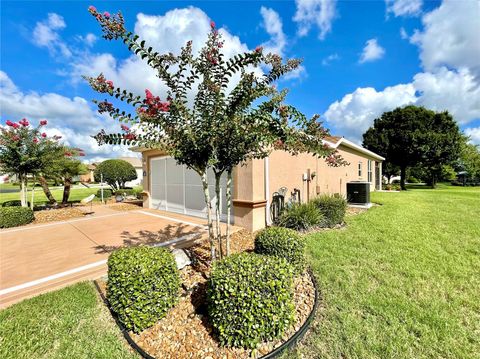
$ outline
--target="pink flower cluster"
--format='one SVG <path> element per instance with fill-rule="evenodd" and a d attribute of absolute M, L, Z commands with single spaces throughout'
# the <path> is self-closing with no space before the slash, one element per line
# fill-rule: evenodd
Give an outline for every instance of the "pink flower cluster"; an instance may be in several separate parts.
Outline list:
<path fill-rule="evenodd" d="M 29 125 L 29 121 L 25 118 L 24 118 L 18 122 L 21 125 L 25 127 L 28 127 Z"/>
<path fill-rule="evenodd" d="M 104 33 L 104 38 L 109 40 L 113 39 L 117 39 L 123 35 L 126 31 L 124 27 L 124 20 L 122 15 L 120 12 L 112 16 L 109 12 L 105 11 L 102 16 L 97 10 L 94 6 L 89 6 L 88 10 L 96 19 L 101 25 Z"/>
<path fill-rule="evenodd" d="M 91 78 L 89 81 L 93 89 L 101 93 L 109 93 L 111 94 L 114 88 L 114 86 L 113 81 L 109 80 L 106 80 L 106 79 L 103 74 L 101 74 L 96 78 Z"/>
<path fill-rule="evenodd" d="M 136 139 L 136 135 L 132 133 L 128 133 L 123 136 L 124 138 L 125 139 L 130 140 L 134 140 Z"/>
<path fill-rule="evenodd" d="M 122 130 L 126 132 L 130 131 L 130 128 L 127 126 L 123 124 L 122 123 L 121 128 Z"/>
<path fill-rule="evenodd" d="M 149 116 L 153 116 L 157 115 L 161 112 L 168 112 L 170 109 L 170 102 L 168 101 L 162 102 L 158 96 L 154 96 L 148 89 L 145 90 L 146 98 L 143 102 L 146 107 L 141 107 L 137 110 L 140 114 L 144 114 Z"/>
<path fill-rule="evenodd" d="M 47 125 L 48 121 L 47 123 L 47 120 L 41 120 L 39 124 L 41 125 L 39 126 L 43 126 Z"/>
<path fill-rule="evenodd" d="M 103 113 L 105 112 L 109 113 L 113 111 L 114 110 L 113 105 L 113 104 L 107 101 L 101 101 L 103 102 L 99 102 L 98 105 L 99 113 Z M 113 83 L 112 84 L 113 86 Z"/>

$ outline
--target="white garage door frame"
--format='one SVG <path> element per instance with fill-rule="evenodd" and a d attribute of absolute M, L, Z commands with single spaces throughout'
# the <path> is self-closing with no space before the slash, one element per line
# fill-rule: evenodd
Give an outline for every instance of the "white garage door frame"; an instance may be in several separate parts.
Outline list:
<path fill-rule="evenodd" d="M 174 159 L 169 156 L 154 157 L 150 159 L 150 178 L 149 182 L 151 199 L 150 204 L 151 208 L 199 217 L 206 218 L 206 206 L 204 200 L 203 189 L 199 175 L 193 171 L 186 168 L 186 166 L 176 164 Z M 225 197 L 226 189 L 226 178 L 222 178 L 222 184 L 220 190 L 220 206 L 222 209 L 221 221 L 226 221 L 226 201 Z M 209 177 L 209 186 L 212 208 L 214 208 L 216 202 L 216 198 L 214 189 L 215 183 L 214 184 L 213 172 Z M 169 200 L 169 192 L 171 198 Z M 231 217 L 233 221 L 233 213 Z"/>

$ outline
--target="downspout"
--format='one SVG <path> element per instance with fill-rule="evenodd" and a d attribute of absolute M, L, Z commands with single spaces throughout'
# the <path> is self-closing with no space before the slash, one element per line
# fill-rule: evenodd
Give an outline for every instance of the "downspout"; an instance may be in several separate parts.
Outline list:
<path fill-rule="evenodd" d="M 265 157 L 264 162 L 264 189 L 265 193 L 266 201 L 265 213 L 266 225 L 269 226 L 271 225 L 270 210 L 269 212 L 270 206 L 270 197 L 269 192 L 270 194 L 269 183 L 269 157 Z"/>

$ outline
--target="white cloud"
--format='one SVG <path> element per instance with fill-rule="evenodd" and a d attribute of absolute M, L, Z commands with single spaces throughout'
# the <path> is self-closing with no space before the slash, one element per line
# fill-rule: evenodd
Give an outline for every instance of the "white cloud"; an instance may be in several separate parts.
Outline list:
<path fill-rule="evenodd" d="M 340 59 L 340 56 L 336 53 L 332 54 L 331 54 L 323 59 L 322 60 L 322 65 L 325 66 L 330 65 L 331 62 L 336 60 Z"/>
<path fill-rule="evenodd" d="M 97 40 L 97 35 L 96 37 L 93 33 L 89 33 L 84 36 L 78 36 L 78 39 L 86 45 L 88 46 L 92 46 Z"/>
<path fill-rule="evenodd" d="M 25 116 L 35 124 L 41 119 L 45 119 L 49 122 L 45 129 L 48 135 L 61 135 L 64 143 L 73 147 L 78 147 L 85 150 L 88 158 L 92 156 L 107 158 L 128 155 L 132 154 L 125 146 L 98 146 L 96 142 L 91 136 L 97 133 L 103 128 L 110 131 L 119 132 L 119 126 L 112 120 L 100 115 L 93 111 L 86 100 L 80 97 L 69 98 L 55 93 L 40 94 L 35 92 L 25 93 L 18 88 L 4 71 L 0 71 L 0 104 L 2 119 L 7 117 L 13 121 L 17 121 Z"/>
<path fill-rule="evenodd" d="M 359 141 L 360 137 L 372 124 L 374 119 L 378 117 L 384 112 L 411 104 L 425 107 L 437 111 L 448 110 L 460 124 L 466 124 L 480 117 L 480 89 L 473 76 L 467 69 L 459 72 L 443 68 L 434 73 L 420 73 L 415 75 L 411 83 L 388 87 L 381 91 L 377 91 L 373 88 L 358 88 L 352 93 L 345 95 L 342 99 L 331 104 L 325 114 L 328 123 L 333 125 L 345 135 Z"/>
<path fill-rule="evenodd" d="M 417 16 L 421 13 L 423 2 L 422 0 L 385 0 L 386 6 L 387 16 L 389 12 L 390 13 L 394 13 L 395 17 L 404 16 Z"/>
<path fill-rule="evenodd" d="M 365 88 L 358 88 L 352 93 L 346 95 L 339 101 L 332 103 L 324 114 L 329 124 L 335 125 L 336 129 L 340 131 L 339 135 L 344 135 L 350 139 L 358 141 L 363 133 L 368 129 L 374 119 L 378 117 L 384 112 L 400 106 L 411 104 L 416 101 L 415 92 L 415 87 L 411 84 L 402 84 L 386 88 L 382 91 L 377 91 L 373 88 L 369 87 Z"/>
<path fill-rule="evenodd" d="M 464 131 L 466 135 L 470 137 L 470 142 L 474 144 L 480 145 L 480 127 L 475 127 L 477 128 L 468 128 Z"/>
<path fill-rule="evenodd" d="M 293 19 L 298 25 L 298 36 L 306 36 L 314 24 L 319 29 L 319 37 L 322 41 L 330 31 L 332 27 L 332 23 L 336 16 L 336 0 L 295 0 L 296 6 L 296 12 Z"/>
<path fill-rule="evenodd" d="M 374 61 L 380 59 L 384 56 L 385 52 L 385 49 L 381 47 L 378 43 L 377 39 L 373 38 L 366 41 L 366 43 L 359 60 L 359 63 L 362 63 Z"/>
<path fill-rule="evenodd" d="M 286 45 L 286 37 L 283 31 L 283 24 L 281 19 L 278 13 L 272 9 L 262 6 L 260 10 L 263 20 L 263 26 L 268 34 L 271 36 L 271 39 L 267 42 L 263 44 L 264 51 L 269 52 L 275 53 L 283 57 L 284 55 L 284 49 Z"/>
<path fill-rule="evenodd" d="M 60 54 L 66 57 L 70 57 L 72 54 L 68 47 L 60 38 L 58 31 L 64 29 L 66 26 L 63 17 L 55 13 L 49 13 L 47 19 L 36 23 L 32 36 L 32 40 L 34 44 L 40 47 L 45 47 L 49 50 L 52 55 Z"/>
<path fill-rule="evenodd" d="M 409 36 L 404 27 L 401 27 L 400 32 L 400 34 L 401 38 L 405 40 L 409 38 Z"/>
<path fill-rule="evenodd" d="M 468 1 L 444 0 L 440 6 L 429 13 L 423 16 L 422 21 L 424 27 L 423 31 L 416 30 L 414 34 L 411 38 L 411 42 L 419 46 L 420 50 L 420 59 L 425 70 L 432 71 L 440 67 L 445 66 L 456 68 L 467 67 L 474 73 L 477 78 L 480 78 L 480 1 L 476 0 Z"/>

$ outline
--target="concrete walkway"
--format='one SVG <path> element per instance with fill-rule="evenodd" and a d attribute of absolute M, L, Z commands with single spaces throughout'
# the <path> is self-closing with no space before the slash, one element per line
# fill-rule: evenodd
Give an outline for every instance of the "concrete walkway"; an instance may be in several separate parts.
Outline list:
<path fill-rule="evenodd" d="M 78 281 L 100 277 L 106 273 L 106 261 L 110 252 L 120 247 L 143 244 L 176 247 L 185 247 L 207 235 L 205 220 L 171 213 L 145 209 L 124 212 L 97 206 L 94 215 L 79 219 L 0 230 L 0 307 L 4 307 L 28 297 Z"/>

